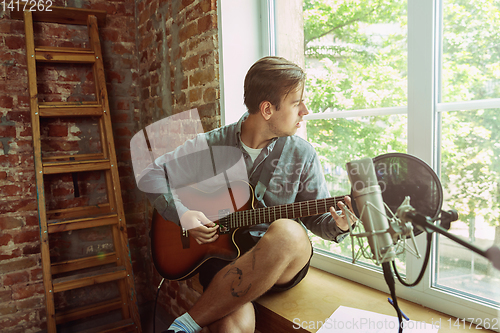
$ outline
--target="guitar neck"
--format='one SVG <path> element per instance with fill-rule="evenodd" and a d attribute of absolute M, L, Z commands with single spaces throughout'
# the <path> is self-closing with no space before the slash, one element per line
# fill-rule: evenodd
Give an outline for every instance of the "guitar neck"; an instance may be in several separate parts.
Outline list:
<path fill-rule="evenodd" d="M 289 204 L 275 206 L 235 212 L 221 219 L 219 222 L 230 229 L 255 225 L 265 223 L 269 223 L 282 218 L 292 219 L 322 214 L 329 212 L 329 207 L 337 207 L 337 203 L 345 201 L 343 196 L 329 198 L 305 201 Z"/>

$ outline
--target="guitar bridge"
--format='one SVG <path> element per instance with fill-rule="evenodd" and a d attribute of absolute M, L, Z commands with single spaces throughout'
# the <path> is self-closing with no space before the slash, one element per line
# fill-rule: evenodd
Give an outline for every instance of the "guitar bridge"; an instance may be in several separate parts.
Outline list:
<path fill-rule="evenodd" d="M 190 241 L 189 237 L 188 230 L 185 229 L 181 227 L 181 241 L 182 247 L 183 249 L 187 249 L 190 248 Z"/>

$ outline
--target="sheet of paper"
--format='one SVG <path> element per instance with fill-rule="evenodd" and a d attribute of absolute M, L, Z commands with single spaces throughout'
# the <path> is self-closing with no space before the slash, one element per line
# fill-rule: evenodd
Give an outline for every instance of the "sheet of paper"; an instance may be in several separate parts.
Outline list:
<path fill-rule="evenodd" d="M 340 306 L 323 324 L 317 333 L 327 333 L 331 332 L 340 333 L 397 333 L 399 326 L 398 318 L 395 316 L 390 316 L 348 307 Z M 437 333 L 440 327 L 441 323 L 437 322 L 429 323 L 414 321 L 412 320 L 408 321 L 403 318 L 403 333 Z"/>

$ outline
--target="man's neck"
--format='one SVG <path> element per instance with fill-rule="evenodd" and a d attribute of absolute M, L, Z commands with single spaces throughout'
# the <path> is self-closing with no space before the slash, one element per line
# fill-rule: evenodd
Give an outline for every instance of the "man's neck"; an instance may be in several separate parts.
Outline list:
<path fill-rule="evenodd" d="M 274 138 L 267 129 L 267 125 L 260 115 L 256 114 L 250 114 L 247 118 L 242 124 L 241 132 L 240 137 L 244 144 L 251 148 L 256 149 L 263 148 Z"/>

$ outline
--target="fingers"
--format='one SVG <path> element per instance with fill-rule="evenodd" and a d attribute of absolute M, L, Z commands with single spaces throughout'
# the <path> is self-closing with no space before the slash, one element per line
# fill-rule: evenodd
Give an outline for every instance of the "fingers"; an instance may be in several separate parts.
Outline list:
<path fill-rule="evenodd" d="M 336 222 L 340 219 L 342 218 L 343 214 L 340 214 L 340 216 L 332 205 L 329 210 L 333 218 Z"/>
<path fill-rule="evenodd" d="M 346 203 L 348 207 L 352 212 L 353 210 L 352 205 L 352 201 L 350 196 L 346 196 L 345 195 L 344 200 Z"/>
<path fill-rule="evenodd" d="M 218 225 L 212 226 L 214 227 L 201 226 L 197 228 L 192 229 L 190 232 L 193 237 L 194 237 L 198 244 L 203 244 L 212 242 L 219 238 L 219 234 L 217 233 Z"/>
<path fill-rule="evenodd" d="M 349 222 L 352 224 L 354 221 L 351 220 L 346 217 L 344 212 L 346 207 L 346 206 L 343 202 L 339 202 L 337 205 L 341 210 L 341 214 L 338 214 L 334 207 L 330 207 L 330 212 L 332 216 L 332 217 L 337 225 L 341 230 L 346 231 L 349 229 Z M 352 204 L 350 196 L 346 196 L 345 195 L 344 200 L 347 205 L 348 209 L 352 212 Z"/>
<path fill-rule="evenodd" d="M 197 217 L 199 222 L 203 225 L 210 227 L 212 227 L 216 226 L 216 224 L 207 218 L 202 212 L 197 212 L 199 213 Z"/>

